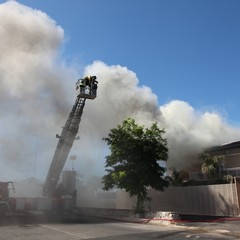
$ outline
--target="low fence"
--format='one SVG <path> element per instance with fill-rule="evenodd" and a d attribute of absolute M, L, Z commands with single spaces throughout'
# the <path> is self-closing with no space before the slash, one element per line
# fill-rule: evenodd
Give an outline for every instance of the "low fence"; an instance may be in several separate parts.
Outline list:
<path fill-rule="evenodd" d="M 152 211 L 160 210 L 161 211 L 173 211 L 182 214 L 204 215 L 223 216 L 239 216 L 239 205 L 238 198 L 237 189 L 235 184 L 222 184 L 220 185 L 192 186 L 184 187 L 172 187 L 168 188 L 165 192 L 160 192 L 152 190 L 149 191 L 149 195 L 151 198 L 150 207 Z"/>
<path fill-rule="evenodd" d="M 151 201 L 145 203 L 145 209 L 154 212 L 160 211 L 171 212 L 176 212 L 180 214 L 199 215 L 226 216 L 239 216 L 240 213 L 239 208 L 239 201 L 237 187 L 240 187 L 240 185 L 234 183 L 232 184 L 206 185 L 202 186 L 171 187 L 162 192 L 150 189 L 148 194 L 151 199 Z M 106 192 L 92 195 L 87 197 L 86 201 L 84 201 L 84 196 L 79 196 L 78 207 L 96 207 L 100 208 L 123 209 L 133 209 L 136 205 L 136 197 L 130 198 L 128 194 L 124 191 L 119 190 L 114 193 L 115 194 Z"/>

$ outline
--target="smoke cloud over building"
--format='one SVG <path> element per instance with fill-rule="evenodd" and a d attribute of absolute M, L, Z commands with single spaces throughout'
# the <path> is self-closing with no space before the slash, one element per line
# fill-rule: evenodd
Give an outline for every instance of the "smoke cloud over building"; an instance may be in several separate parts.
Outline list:
<path fill-rule="evenodd" d="M 93 126 L 98 127 L 93 131 L 100 134 L 100 136 L 106 135 L 109 128 L 114 127 L 127 117 L 134 117 L 138 123 L 148 126 L 154 122 L 158 122 L 160 128 L 164 128 L 166 132 L 165 135 L 168 141 L 169 151 L 169 157 L 168 166 L 173 166 L 181 169 L 181 168 L 191 164 L 195 156 L 205 148 L 214 145 L 220 144 L 231 141 L 239 140 L 240 134 L 240 129 L 230 126 L 218 112 L 202 112 L 194 109 L 189 103 L 178 100 L 173 100 L 166 104 L 159 106 L 157 96 L 153 93 L 151 89 L 145 86 L 140 86 L 136 74 L 124 67 L 118 66 L 108 66 L 101 62 L 95 62 L 86 68 L 86 73 L 95 73 L 99 78 L 99 98 L 86 110 L 91 112 L 94 116 L 89 117 L 88 127 Z"/>
<path fill-rule="evenodd" d="M 75 142 L 72 153 L 77 155 L 76 167 L 81 171 L 93 174 L 100 174 L 104 172 L 105 157 L 108 153 L 107 145 L 101 140 L 108 134 L 109 130 L 119 124 L 127 117 L 134 117 L 138 123 L 148 126 L 154 122 L 158 122 L 159 126 L 165 129 L 169 147 L 169 166 L 181 167 L 189 163 L 192 156 L 206 147 L 240 139 L 240 129 L 230 126 L 217 112 L 201 112 L 193 108 L 189 103 L 178 100 L 174 100 L 164 105 L 158 104 L 158 98 L 148 86 L 141 86 L 136 74 L 126 67 L 118 65 L 109 66 L 98 60 L 85 67 L 85 72 L 81 73 L 73 66 L 69 66 L 60 52 L 64 39 L 64 30 L 59 26 L 48 16 L 44 13 L 22 5 L 14 1 L 9 1 L 0 5 L 0 48 L 1 52 L 0 63 L 0 80 L 1 84 L 0 93 L 0 157 L 1 168 L 3 172 L 2 179 L 7 180 L 33 176 L 33 169 L 37 163 L 37 177 L 45 179 L 57 142 L 55 133 L 60 133 L 75 100 L 74 85 L 77 79 L 83 75 L 96 75 L 99 81 L 98 96 L 94 101 L 88 100 L 85 107 L 79 132 L 80 140 Z M 165 79 L 158 79 L 159 82 Z"/>

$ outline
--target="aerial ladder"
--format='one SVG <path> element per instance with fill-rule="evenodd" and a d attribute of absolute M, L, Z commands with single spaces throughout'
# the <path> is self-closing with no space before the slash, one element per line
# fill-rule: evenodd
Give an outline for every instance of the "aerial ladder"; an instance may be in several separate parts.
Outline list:
<path fill-rule="evenodd" d="M 50 197 L 55 197 L 56 192 L 60 177 L 66 161 L 73 144 L 74 140 L 79 139 L 79 137 L 76 137 L 77 135 L 86 99 L 95 99 L 97 95 L 97 86 L 98 82 L 96 80 L 96 76 L 86 76 L 86 77 L 78 80 L 76 84 L 77 96 L 75 103 L 62 130 L 61 135 L 55 135 L 59 140 L 47 175 L 44 187 L 44 195 Z"/>

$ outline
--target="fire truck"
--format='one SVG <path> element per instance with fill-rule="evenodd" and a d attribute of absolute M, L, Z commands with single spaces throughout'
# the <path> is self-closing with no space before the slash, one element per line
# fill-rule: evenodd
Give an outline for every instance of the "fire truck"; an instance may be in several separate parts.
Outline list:
<path fill-rule="evenodd" d="M 10 188 L 14 191 L 15 191 L 13 182 L 0 182 L 0 216 L 3 216 L 8 212 L 14 208 L 15 204 L 14 205 L 14 200 L 9 197 L 9 192 Z"/>
<path fill-rule="evenodd" d="M 69 154 L 75 139 L 79 139 L 77 135 L 86 100 L 87 99 L 94 100 L 97 96 L 97 90 L 98 84 L 96 76 L 86 76 L 86 77 L 79 79 L 76 84 L 76 89 L 77 93 L 75 102 L 60 135 L 57 134 L 56 136 L 59 140 L 48 171 L 43 190 L 43 195 L 46 197 L 40 198 L 21 198 L 9 197 L 9 190 L 11 189 L 15 191 L 14 187 L 13 182 L 0 182 L 0 216 L 2 216 L 9 212 L 20 210 L 28 211 L 33 210 L 48 210 L 56 208 L 64 209 L 66 207 L 71 207 L 75 197 L 76 197 L 76 193 L 73 192 L 71 197 L 64 198 L 64 192 L 59 190 L 61 189 L 59 182 L 60 177 Z"/>

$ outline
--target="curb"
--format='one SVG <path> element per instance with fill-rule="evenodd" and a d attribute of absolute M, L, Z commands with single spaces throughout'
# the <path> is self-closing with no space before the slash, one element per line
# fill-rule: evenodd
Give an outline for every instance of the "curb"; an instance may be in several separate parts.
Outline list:
<path fill-rule="evenodd" d="M 164 222 L 168 222 L 169 224 L 180 223 L 188 223 L 207 222 L 223 222 L 240 221 L 240 217 L 228 218 L 222 218 L 207 220 L 177 220 L 162 218 L 151 218 L 153 219 L 145 218 L 134 219 L 128 218 L 119 217 L 103 216 L 105 215 L 97 216 L 96 215 L 92 217 L 95 217 L 105 219 L 114 220 L 124 222 L 136 223 L 141 224 L 155 223 L 159 221 Z"/>

